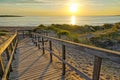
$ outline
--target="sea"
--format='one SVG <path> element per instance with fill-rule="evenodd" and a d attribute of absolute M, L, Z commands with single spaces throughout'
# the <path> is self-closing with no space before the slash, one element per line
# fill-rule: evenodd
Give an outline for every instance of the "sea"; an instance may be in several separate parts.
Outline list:
<path fill-rule="evenodd" d="M 24 17 L 0 17 L 0 26 L 28 26 L 32 27 L 37 26 L 41 24 L 47 25 L 56 24 L 63 24 L 78 25 L 102 25 L 108 23 L 112 24 L 115 23 L 120 22 L 120 16 L 26 16 Z"/>

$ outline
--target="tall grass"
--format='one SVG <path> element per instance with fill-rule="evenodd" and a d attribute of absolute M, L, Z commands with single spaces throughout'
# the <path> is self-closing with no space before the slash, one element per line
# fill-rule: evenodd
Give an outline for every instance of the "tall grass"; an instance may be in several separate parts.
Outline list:
<path fill-rule="evenodd" d="M 7 34 L 4 32 L 0 32 L 0 36 L 5 36 Z"/>
<path fill-rule="evenodd" d="M 101 40 L 107 40 L 116 39 L 120 39 L 120 37 L 117 36 L 120 36 L 118 32 L 118 31 L 120 28 L 120 23 L 116 23 L 114 24 L 105 24 L 101 26 L 83 25 L 85 26 L 74 25 L 62 24 L 52 24 L 48 26 L 42 25 L 41 25 L 34 29 L 34 31 L 41 30 L 49 30 L 53 31 L 57 34 L 58 38 L 62 38 L 62 36 L 68 37 L 67 38 L 67 40 L 69 40 L 80 43 L 89 44 L 91 45 L 93 42 L 93 44 L 98 46 L 99 44 L 101 47 L 102 43 L 100 42 L 104 42 Z M 80 35 L 87 35 L 91 34 L 92 32 L 94 35 L 98 35 L 90 39 L 84 38 L 80 38 Z M 104 34 L 99 34 L 97 33 L 101 32 L 104 31 Z M 96 33 L 96 34 L 93 33 L 97 32 Z"/>

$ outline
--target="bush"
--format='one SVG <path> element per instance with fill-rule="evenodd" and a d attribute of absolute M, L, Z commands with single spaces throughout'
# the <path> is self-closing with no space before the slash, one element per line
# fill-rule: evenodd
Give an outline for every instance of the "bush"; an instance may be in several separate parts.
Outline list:
<path fill-rule="evenodd" d="M 58 38 L 61 38 L 62 35 L 67 36 L 71 33 L 70 32 L 66 30 L 61 30 L 57 32 Z"/>
<path fill-rule="evenodd" d="M 68 35 L 69 40 L 71 40 L 71 41 L 79 43 L 79 36 L 76 34 L 70 33 L 72 34 Z"/>
<path fill-rule="evenodd" d="M 50 30 L 57 32 L 56 33 L 60 31 L 60 29 L 53 26 L 50 26 L 45 29 Z"/>
<path fill-rule="evenodd" d="M 4 32 L 0 32 L 0 36 L 5 36 L 7 34 Z"/>
<path fill-rule="evenodd" d="M 104 29 L 109 29 L 114 25 L 112 24 L 105 24 L 103 25 Z"/>
<path fill-rule="evenodd" d="M 47 27 L 41 24 L 42 25 L 40 25 L 32 30 L 34 31 L 32 32 L 36 32 L 38 30 L 45 30 Z"/>
<path fill-rule="evenodd" d="M 9 32 L 6 30 L 0 30 L 0 32 Z"/>

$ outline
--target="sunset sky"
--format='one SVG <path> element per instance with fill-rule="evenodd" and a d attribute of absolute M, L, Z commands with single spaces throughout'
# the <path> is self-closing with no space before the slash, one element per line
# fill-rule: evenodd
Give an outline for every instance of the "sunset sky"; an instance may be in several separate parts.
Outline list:
<path fill-rule="evenodd" d="M 120 15 L 120 0 L 0 0 L 0 15 L 6 15 L 4 14 L 9 15 L 15 15 L 32 16 L 65 16 L 74 15 L 78 16 L 76 15 L 85 16 L 90 16 L 107 15 Z"/>

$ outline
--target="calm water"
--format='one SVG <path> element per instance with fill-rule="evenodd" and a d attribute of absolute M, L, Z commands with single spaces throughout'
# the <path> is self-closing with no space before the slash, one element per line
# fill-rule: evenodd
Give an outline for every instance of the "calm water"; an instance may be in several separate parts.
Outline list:
<path fill-rule="evenodd" d="M 120 16 L 109 16 L 99 17 L 101 16 L 97 17 L 93 16 L 95 17 L 84 17 L 70 16 L 62 17 L 64 16 L 60 17 L 62 16 L 58 17 L 0 17 L 0 26 L 38 26 L 39 24 L 43 24 L 47 25 L 52 24 L 70 24 L 85 25 L 85 24 L 92 25 L 101 25 L 105 23 L 113 23 L 120 22 Z"/>

